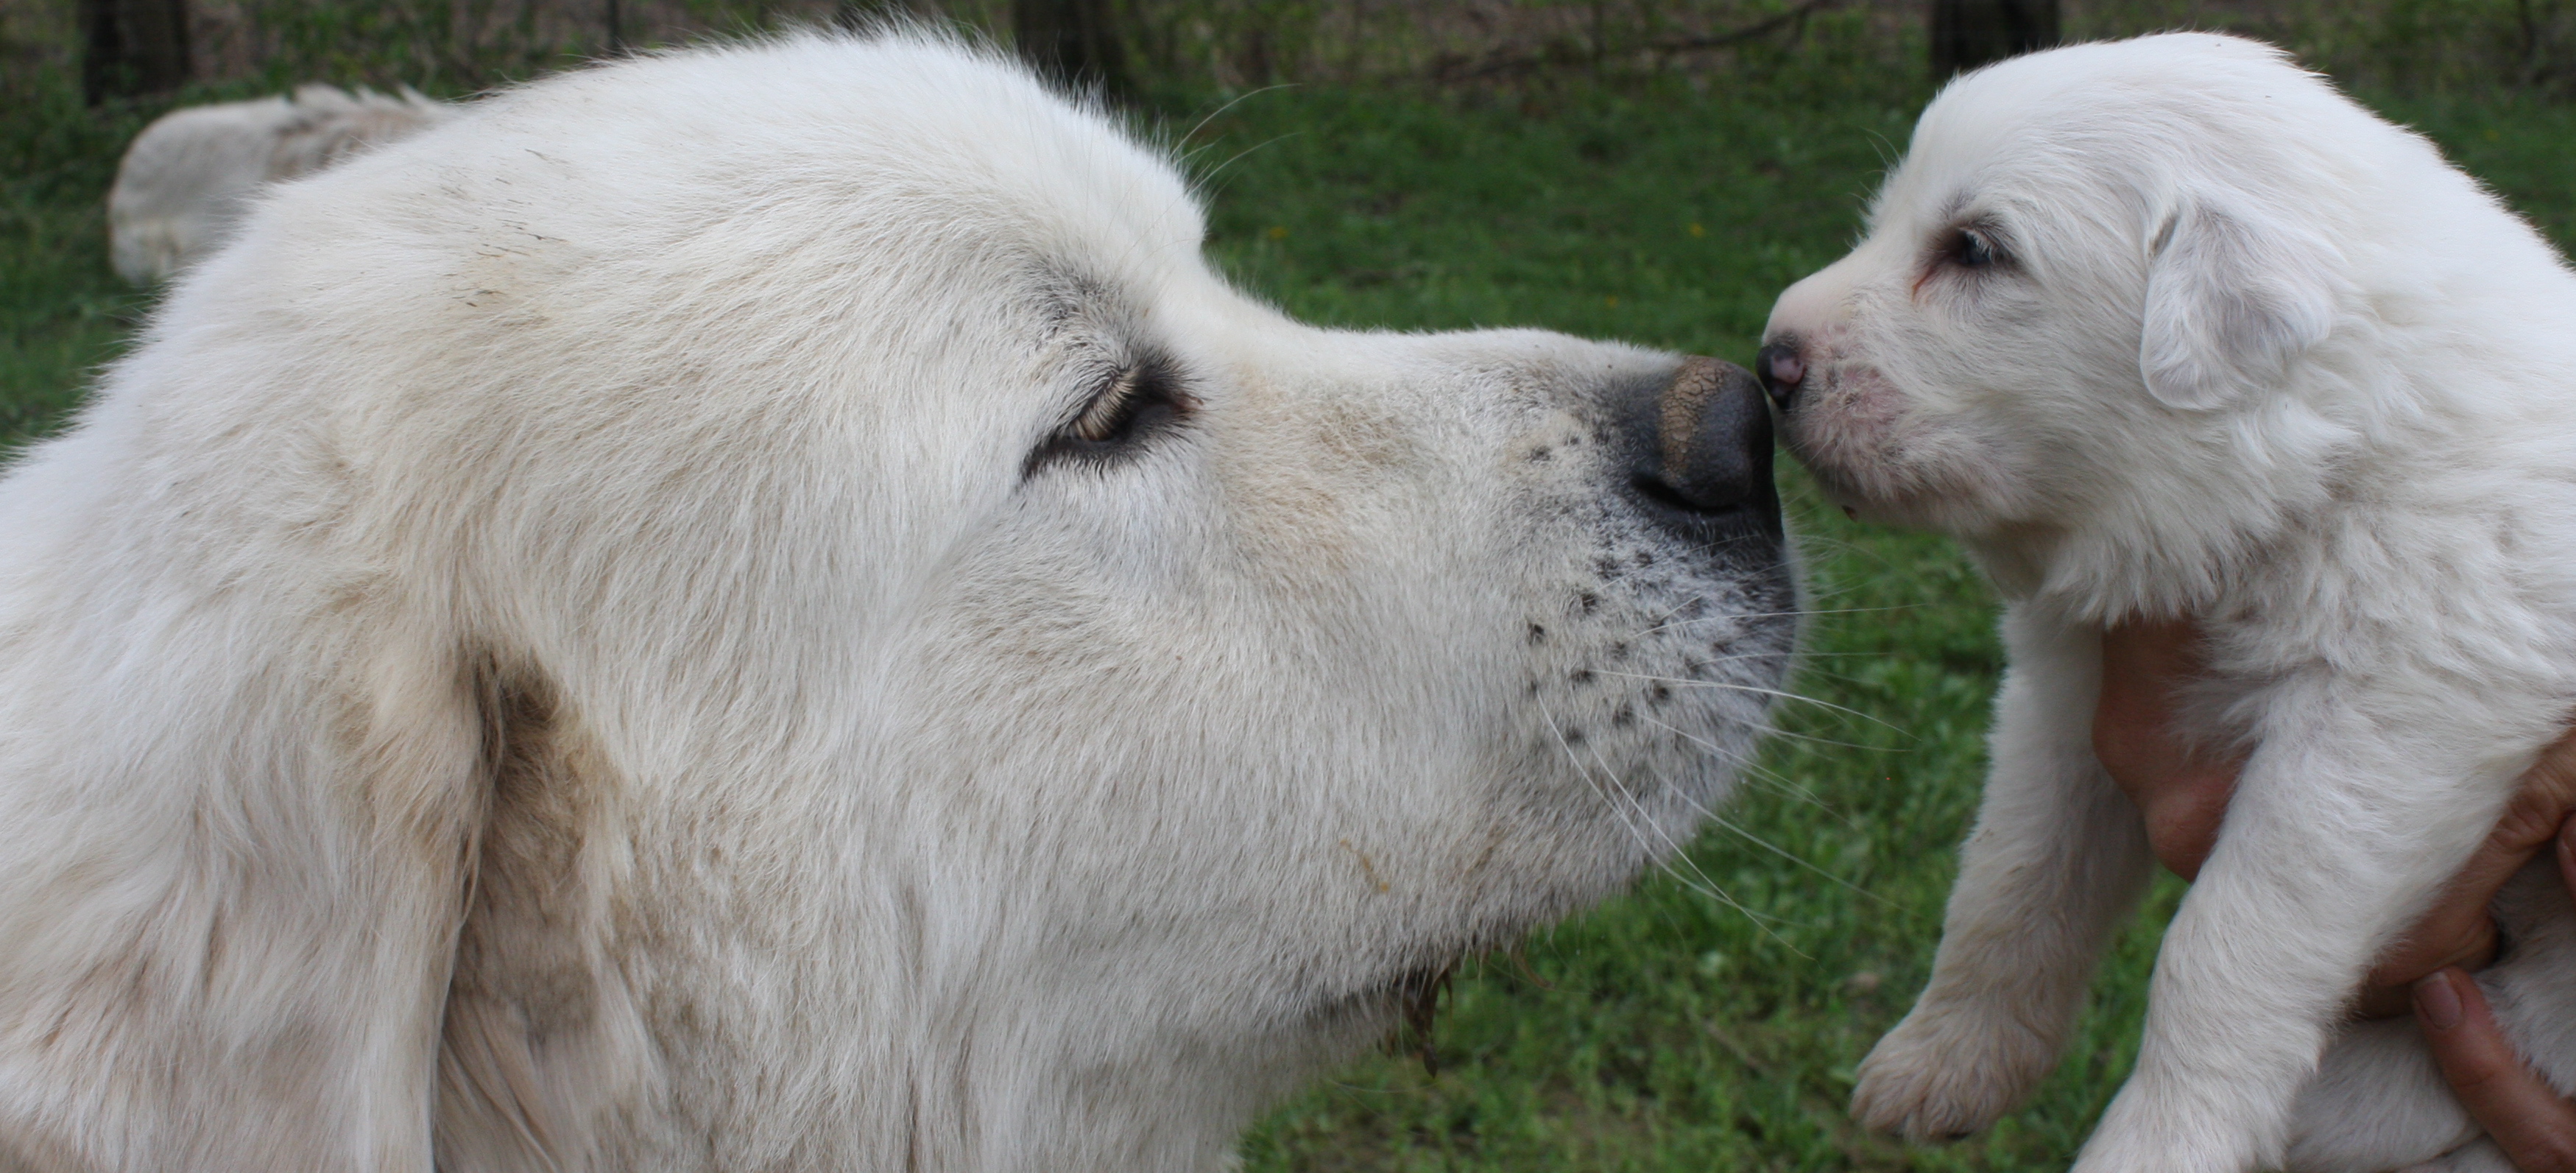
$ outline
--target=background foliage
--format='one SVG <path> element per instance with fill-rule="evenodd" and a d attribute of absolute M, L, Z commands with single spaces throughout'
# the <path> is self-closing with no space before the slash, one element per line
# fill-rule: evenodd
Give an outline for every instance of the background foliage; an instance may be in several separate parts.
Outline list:
<path fill-rule="evenodd" d="M 1853 1064 L 1920 987 L 1983 760 L 1981 735 L 1998 668 L 1986 588 L 1942 541 L 1848 524 L 1784 471 L 1812 582 L 1809 654 L 1783 725 L 1719 824 L 1631 894 L 1460 974 L 1434 1039 L 1439 1074 L 1394 1055 L 1367 1059 L 1288 1106 L 1251 1133 L 1243 1151 L 1252 1170 L 2060 1169 L 2131 1060 L 2146 965 L 2179 889 L 2168 882 L 2118 947 L 2072 1055 L 2035 1103 L 1986 1135 L 1945 1149 L 1911 1149 L 1857 1133 L 1842 1115 Z M 1211 254 L 1246 285 L 1311 320 L 1410 329 L 1534 325 L 1744 359 L 1775 290 L 1842 251 L 1867 193 L 1930 93 L 1917 14 L 1888 4 L 1723 0 L 1122 0 L 1148 77 L 1140 127 L 1183 151 L 1213 204 Z M 67 0 L 10 0 L 0 19 L 0 444 L 57 427 L 91 369 L 121 348 L 150 302 L 108 272 L 99 203 L 124 140 L 167 104 L 270 92 L 299 80 L 400 84 L 451 97 L 567 65 L 608 48 L 601 6 L 544 0 L 237 0 L 199 5 L 202 81 L 170 99 L 91 111 L 79 106 Z M 2422 127 L 2563 243 L 2576 234 L 2576 107 L 2563 102 L 2571 30 L 2567 0 L 2291 0 L 2278 4 L 2079 0 L 2066 13 L 2070 34 L 2096 37 L 2185 24 L 2251 30 L 2291 44 L 2392 116 Z M 835 4 L 672 1 L 623 5 L 621 34 L 634 45 L 832 17 Z M 932 14 L 979 30 L 1004 27 L 993 0 L 961 0 Z"/>
<path fill-rule="evenodd" d="M 1109 0 L 1138 60 L 1155 83 L 1244 88 L 1285 81 L 1485 83 L 1574 74 L 1593 78 L 1679 72 L 1719 79 L 1774 80 L 1781 69 L 1914 77 L 1923 59 L 1922 0 Z M 891 14 L 1007 34 L 1008 0 L 192 0 L 199 77 L 271 90 L 306 80 L 408 85 L 451 97 L 623 47 L 668 43 L 688 36 Z M 2232 29 L 2278 41 L 2345 80 L 2387 91 L 2565 90 L 2576 78 L 2576 0 L 2061 0 L 2067 36 L 2086 39 L 2181 27 Z M 33 74 L 73 53 L 73 0 L 14 0 L 0 7 L 0 64 L 13 99 Z"/>

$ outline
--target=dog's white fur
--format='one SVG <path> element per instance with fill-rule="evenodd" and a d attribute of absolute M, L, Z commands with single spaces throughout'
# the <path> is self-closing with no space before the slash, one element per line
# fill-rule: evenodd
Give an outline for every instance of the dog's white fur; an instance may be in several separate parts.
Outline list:
<path fill-rule="evenodd" d="M 2131 907 L 2151 866 L 2139 815 L 2099 768 L 2088 737 L 2105 622 L 2191 615 L 2208 629 L 2217 679 L 2189 707 L 2196 736 L 2251 751 L 2217 846 L 2164 939 L 2138 1063 L 2076 1168 L 2234 1173 L 2283 1160 L 2296 1132 L 2301 1167 L 2370 1169 L 2425 1159 L 2475 1136 L 2401 1023 L 2348 1040 L 2294 1126 L 2294 1107 L 2365 968 L 2489 831 L 2517 776 L 2567 720 L 2576 678 L 2576 283 L 2550 246 L 2420 138 L 2381 121 L 2262 44 L 2180 33 L 2041 53 L 1959 79 L 1928 108 L 1852 253 L 1782 294 L 1767 335 L 1806 359 L 1783 435 L 1833 495 L 1862 515 L 1956 534 L 2003 590 L 2010 670 L 1998 705 L 1991 775 L 1928 989 L 1864 1064 L 1854 1106 L 1865 1122 L 1927 1139 L 1982 1127 L 2023 1097 L 2056 1062 L 2104 941 Z M 2499 998 L 2528 1041 L 2568 1043 L 2566 1021 L 2537 1033 L 2508 990 Z M 2524 888 L 2522 914 L 2564 921 L 2566 896 Z M 2540 1055 L 2568 1089 L 2576 1052 Z"/>
<path fill-rule="evenodd" d="M 386 143 L 445 121 L 452 111 L 406 88 L 393 95 L 307 84 L 285 96 L 180 109 L 155 120 L 132 142 L 124 156 L 107 200 L 112 261 L 120 275 L 138 284 L 157 283 L 212 251 L 234 229 L 261 185 L 310 173 L 368 146 Z"/>
<path fill-rule="evenodd" d="M 1402 999 L 1450 962 L 1602 896 L 1683 839 L 1725 790 L 1785 666 L 1795 598 L 1776 539 L 1706 550 L 1646 521 L 1611 441 L 1623 397 L 1673 378 L 1673 356 L 1529 331 L 1397 336 L 1308 329 L 1232 291 L 1200 258 L 1201 211 L 1165 160 L 1008 65 L 937 40 L 808 37 L 629 60 L 502 94 L 446 125 L 272 190 L 237 241 L 188 273 L 74 430 L 31 451 L 0 488 L 0 1167 L 35 1170 L 1215 1169 L 1260 1107 L 1390 1027 Z M 1152 372 L 1180 398 L 1142 439 L 1094 451 L 1063 429 Z"/>

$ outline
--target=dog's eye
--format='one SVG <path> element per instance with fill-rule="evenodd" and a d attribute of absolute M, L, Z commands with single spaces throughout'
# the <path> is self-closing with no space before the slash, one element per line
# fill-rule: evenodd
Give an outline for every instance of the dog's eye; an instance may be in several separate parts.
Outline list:
<path fill-rule="evenodd" d="M 1028 459 L 1029 472 L 1051 461 L 1067 459 L 1107 460 L 1125 455 L 1187 414 L 1192 402 L 1180 388 L 1177 376 L 1165 361 L 1149 359 L 1115 373 L 1073 418 L 1048 437 Z"/>
<path fill-rule="evenodd" d="M 1147 385 L 1147 372 L 1139 368 L 1122 371 L 1086 405 L 1083 411 L 1063 429 L 1064 435 L 1079 443 L 1096 445 L 1121 443 L 1131 438 L 1138 428 L 1140 415 L 1153 406 L 1158 398 Z"/>
<path fill-rule="evenodd" d="M 1996 252 L 1991 241 L 1977 230 L 1963 229 L 1957 233 L 1950 250 L 1950 260 L 1966 268 L 1984 268 L 1992 266 L 1997 260 Z"/>

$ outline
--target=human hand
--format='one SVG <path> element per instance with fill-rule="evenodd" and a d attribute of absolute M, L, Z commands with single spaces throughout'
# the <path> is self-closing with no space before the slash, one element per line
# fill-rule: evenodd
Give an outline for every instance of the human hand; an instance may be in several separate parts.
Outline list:
<path fill-rule="evenodd" d="M 2423 979 L 2414 989 L 2413 1002 L 2418 1025 L 2456 1097 L 2521 1173 L 2576 1173 L 2576 1103 L 2562 1097 L 2524 1063 L 2494 1018 L 2480 988 L 2465 969 L 2445 968 Z M 2560 849 L 2562 875 L 2569 867 L 2565 847 Z"/>
<path fill-rule="evenodd" d="M 2186 738 L 2176 724 L 2176 693 L 2206 672 L 2200 631 L 2188 620 L 2128 623 L 2106 630 L 2102 638 L 2102 674 L 2092 732 L 2093 748 L 2104 769 L 2142 811 L 2153 852 L 2163 865 L 2186 880 L 2193 879 L 2211 851 L 2243 760 L 2241 756 L 2220 756 Z"/>
<path fill-rule="evenodd" d="M 2367 981 L 2356 1012 L 2381 1018 L 2414 1009 L 2423 1034 L 2462 1104 L 2524 1173 L 2576 1173 L 2576 1109 L 2519 1060 L 2467 971 L 2492 960 L 2497 938 L 2488 907 L 2504 883 L 2542 849 L 2554 847 L 2563 878 L 2576 889 L 2576 729 L 2549 747 L 2525 776 L 2499 824 L 2415 927 L 2382 957 Z M 2186 879 L 2194 877 L 2215 841 L 2243 759 L 2200 750 L 2175 727 L 2175 693 L 2205 670 L 2199 631 L 2186 621 L 2115 626 L 2103 636 L 2103 675 L 2093 731 L 2095 750 L 2106 770 L 2139 807 L 2158 860 Z"/>

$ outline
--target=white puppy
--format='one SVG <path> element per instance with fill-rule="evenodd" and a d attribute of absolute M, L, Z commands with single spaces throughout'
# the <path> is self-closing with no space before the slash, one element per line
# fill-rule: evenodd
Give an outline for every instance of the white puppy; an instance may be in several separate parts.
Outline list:
<path fill-rule="evenodd" d="M 1853 253 L 1782 294 L 1761 360 L 1784 412 L 1784 440 L 1835 498 L 1866 517 L 1945 530 L 1963 541 L 2005 594 L 2009 668 L 1992 738 L 1993 769 L 1928 989 L 1863 1066 L 1855 1107 L 1866 1123 L 1927 1139 L 1979 1129 L 2022 1098 L 2056 1062 L 2104 941 L 2129 912 L 2151 865 L 2138 813 L 2098 767 L 2089 740 L 2103 625 L 2131 617 L 2193 616 L 2209 631 L 2216 678 L 2190 704 L 2195 735 L 2250 751 L 2221 838 L 2164 940 L 2138 1065 L 2077 1162 L 2080 1170 L 2236 1172 L 2284 1159 L 2294 1108 L 2364 970 L 2489 831 L 2517 776 L 2564 724 L 2576 689 L 2576 283 L 2549 246 L 2420 138 L 2381 121 L 2262 44 L 2189 33 L 2064 49 L 2011 61 L 1954 82 L 1927 110 Z M 2349 1088 L 2402 1085 L 2451 1128 L 2425 1156 L 2474 1135 L 2396 1033 L 2383 1053 L 2350 1055 Z M 2337 1117 L 2325 1092 L 2312 1133 L 2384 1124 Z"/>
<path fill-rule="evenodd" d="M 1305 328 L 1231 289 L 1201 258 L 1202 214 L 1167 160 L 1008 65 L 935 41 L 804 39 L 633 59 L 497 96 L 451 123 L 273 190 L 234 243 L 188 273 L 74 430 L 33 450 L 0 490 L 0 1166 L 14 1170 L 1215 1170 L 1256 1111 L 1383 1031 L 1447 964 L 1605 895 L 1689 835 L 1751 745 L 1789 654 L 1794 600 L 1770 483 L 1768 408 L 1742 369 L 1538 332 L 1372 335 Z"/>
<path fill-rule="evenodd" d="M 306 174 L 366 147 L 391 141 L 445 121 L 452 111 L 406 88 L 393 96 L 307 84 L 288 96 L 180 109 L 155 120 L 128 146 L 108 198 L 112 261 L 120 275 L 138 284 L 156 283 L 206 255 L 228 235 L 261 185 Z"/>

